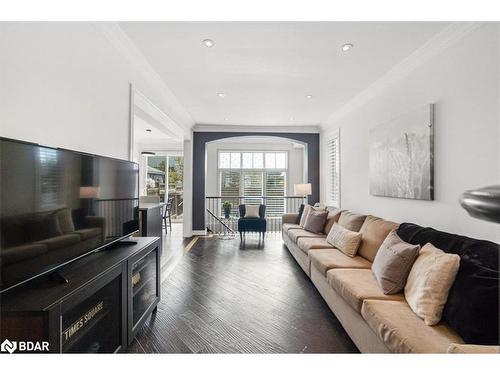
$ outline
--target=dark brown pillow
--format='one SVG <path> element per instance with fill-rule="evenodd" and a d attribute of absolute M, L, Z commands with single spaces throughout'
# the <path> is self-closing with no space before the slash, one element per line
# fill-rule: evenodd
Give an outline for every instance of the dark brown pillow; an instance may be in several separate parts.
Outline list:
<path fill-rule="evenodd" d="M 415 261 L 419 253 L 420 249 L 420 245 L 413 245 L 403 241 L 397 234 L 394 229 L 388 235 L 378 250 L 371 268 L 376 279 L 384 294 L 394 294 L 400 292 L 405 286 L 408 276 Z"/>
<path fill-rule="evenodd" d="M 334 223 L 337 223 L 339 219 L 340 215 L 342 211 L 338 209 L 328 209 L 329 214 L 328 214 L 323 231 L 324 234 L 328 235 Z"/>
<path fill-rule="evenodd" d="M 313 233 L 322 234 L 328 214 L 328 210 L 321 210 L 311 209 L 309 214 L 306 220 L 304 225 L 304 229 Z"/>

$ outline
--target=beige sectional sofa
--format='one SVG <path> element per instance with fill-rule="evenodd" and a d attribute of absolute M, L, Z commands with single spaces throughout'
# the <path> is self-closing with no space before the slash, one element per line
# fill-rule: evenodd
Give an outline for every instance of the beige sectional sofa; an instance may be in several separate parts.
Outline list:
<path fill-rule="evenodd" d="M 490 347 L 471 345 L 465 345 L 461 337 L 445 324 L 441 323 L 430 327 L 412 311 L 403 294 L 385 295 L 380 288 L 371 272 L 371 265 L 380 246 L 391 230 L 397 228 L 398 224 L 370 215 L 366 216 L 359 231 L 362 235 L 362 242 L 355 257 L 349 257 L 329 244 L 325 239 L 333 222 L 341 221 L 353 213 L 344 211 L 330 214 L 322 234 L 317 234 L 306 231 L 296 224 L 297 214 L 287 214 L 283 216 L 282 238 L 286 246 L 299 265 L 310 278 L 325 301 L 336 316 L 360 351 L 364 353 L 431 353 L 498 352 L 498 347 Z"/>

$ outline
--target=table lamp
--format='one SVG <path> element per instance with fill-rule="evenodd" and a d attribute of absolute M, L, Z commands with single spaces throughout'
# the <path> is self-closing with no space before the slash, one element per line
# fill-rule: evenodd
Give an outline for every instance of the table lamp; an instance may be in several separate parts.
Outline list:
<path fill-rule="evenodd" d="M 305 183 L 301 184 L 294 184 L 294 195 L 297 196 L 302 196 L 304 199 L 304 203 L 306 203 L 307 196 L 312 194 L 312 188 L 310 183 Z"/>

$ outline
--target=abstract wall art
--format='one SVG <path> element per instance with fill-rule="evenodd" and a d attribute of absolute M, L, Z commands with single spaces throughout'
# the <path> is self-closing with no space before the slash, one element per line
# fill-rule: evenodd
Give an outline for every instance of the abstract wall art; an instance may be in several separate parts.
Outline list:
<path fill-rule="evenodd" d="M 434 200 L 434 149 L 434 104 L 429 104 L 370 130 L 369 151 L 370 181 L 370 194 L 376 196 L 424 200 Z"/>

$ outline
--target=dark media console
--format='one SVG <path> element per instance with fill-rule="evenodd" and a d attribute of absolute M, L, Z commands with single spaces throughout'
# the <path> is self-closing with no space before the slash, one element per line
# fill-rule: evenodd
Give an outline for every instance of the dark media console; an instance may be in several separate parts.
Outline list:
<path fill-rule="evenodd" d="M 106 353 L 123 352 L 149 316 L 155 310 L 160 298 L 160 239 L 156 237 L 138 237 L 136 243 L 117 243 L 103 250 L 76 261 L 61 269 L 60 273 L 68 282 L 62 282 L 53 277 L 40 278 L 0 295 L 1 312 L 0 317 L 0 343 L 6 339 L 18 342 L 48 342 L 49 353 Z"/>

